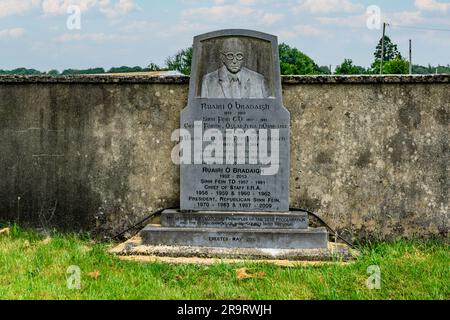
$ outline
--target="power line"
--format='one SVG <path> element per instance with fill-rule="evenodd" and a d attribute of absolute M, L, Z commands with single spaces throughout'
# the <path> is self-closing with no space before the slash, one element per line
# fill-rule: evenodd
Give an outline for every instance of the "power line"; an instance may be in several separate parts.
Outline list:
<path fill-rule="evenodd" d="M 450 32 L 450 29 L 438 28 L 420 27 L 409 26 L 405 26 L 395 25 L 391 24 L 391 26 L 396 28 L 413 29 L 420 30 L 437 31 L 446 32 Z"/>

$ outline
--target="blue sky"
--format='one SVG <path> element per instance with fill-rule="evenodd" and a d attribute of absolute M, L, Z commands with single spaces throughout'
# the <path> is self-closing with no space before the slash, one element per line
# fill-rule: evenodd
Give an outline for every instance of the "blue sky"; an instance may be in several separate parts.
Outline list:
<path fill-rule="evenodd" d="M 154 1 L 134 0 L 0 0 L 0 69 L 10 69 L 18 67 L 35 68 L 41 70 L 76 68 L 147 65 L 151 62 L 163 64 L 166 57 L 191 44 L 193 36 L 218 29 L 235 28 L 253 29 L 277 35 L 280 41 L 296 47 L 310 56 L 320 65 L 338 65 L 346 58 L 351 58 L 358 65 L 369 66 L 373 57 L 373 52 L 381 33 L 375 22 L 367 26 L 368 21 L 376 22 L 375 11 L 368 11 L 368 6 L 377 6 L 381 14 L 380 21 L 389 21 L 388 34 L 398 45 L 405 57 L 408 51 L 408 40 L 412 38 L 414 45 L 414 63 L 420 64 L 445 65 L 450 64 L 450 0 L 383 0 L 379 1 L 351 0 L 177 0 Z M 81 29 L 67 29 L 67 21 L 72 16 L 66 12 L 70 5 L 76 5 L 80 10 Z M 448 31 L 428 30 L 443 29 Z"/>

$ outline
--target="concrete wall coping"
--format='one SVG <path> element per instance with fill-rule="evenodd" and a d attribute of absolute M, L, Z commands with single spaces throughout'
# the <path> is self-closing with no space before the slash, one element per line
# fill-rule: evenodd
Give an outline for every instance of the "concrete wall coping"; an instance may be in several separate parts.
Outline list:
<path fill-rule="evenodd" d="M 56 77 L 50 76 L 32 76 L 10 75 L 0 75 L 0 84 L 17 83 L 90 83 L 94 84 L 99 83 L 110 83 L 115 84 L 123 83 L 166 84 L 189 84 L 190 76 L 136 76 L 130 75 L 124 76 L 102 75 L 85 75 L 63 76 Z M 374 84 L 379 83 L 383 84 L 400 83 L 450 83 L 450 74 L 439 74 L 437 75 L 366 75 L 344 76 L 332 75 L 310 76 L 282 76 L 282 81 L 285 85 L 308 84 Z"/>

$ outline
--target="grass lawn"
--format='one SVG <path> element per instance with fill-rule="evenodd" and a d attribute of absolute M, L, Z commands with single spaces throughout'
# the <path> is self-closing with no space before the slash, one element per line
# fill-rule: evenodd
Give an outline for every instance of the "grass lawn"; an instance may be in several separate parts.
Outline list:
<path fill-rule="evenodd" d="M 106 252 L 113 244 L 95 243 L 86 236 L 78 235 L 55 235 L 46 239 L 31 232 L 12 227 L 9 234 L 0 234 L 0 299 L 228 299 L 368 299 L 450 299 L 450 258 L 449 245 L 435 242 L 407 242 L 383 243 L 360 247 L 362 255 L 358 261 L 348 265 L 334 264 L 318 266 L 289 268 L 263 264 L 216 265 L 212 266 L 170 265 L 159 263 L 144 264 L 136 262 L 122 261 Z M 81 274 L 81 290 L 71 290 L 67 289 L 67 268 L 72 265 L 80 266 Z M 369 290 L 365 284 L 369 276 L 367 268 L 376 264 L 381 270 L 381 290 Z M 246 268 L 259 276 L 239 281 L 236 269 Z"/>

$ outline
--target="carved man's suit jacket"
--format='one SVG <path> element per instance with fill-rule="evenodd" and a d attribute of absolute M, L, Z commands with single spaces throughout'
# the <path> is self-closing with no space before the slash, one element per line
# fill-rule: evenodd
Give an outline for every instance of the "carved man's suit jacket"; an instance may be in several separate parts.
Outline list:
<path fill-rule="evenodd" d="M 224 65 L 223 67 L 215 71 L 204 76 L 202 84 L 201 97 L 206 98 L 249 98 L 262 99 L 268 97 L 264 76 L 246 68 L 242 68 L 239 74 L 239 79 L 240 97 L 234 97 L 231 88 L 232 85 L 229 78 L 229 73 L 226 67 Z"/>

